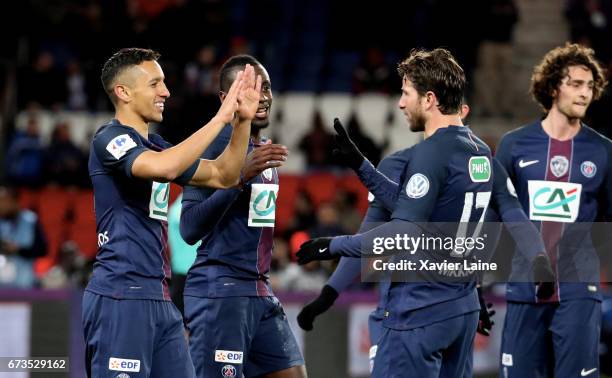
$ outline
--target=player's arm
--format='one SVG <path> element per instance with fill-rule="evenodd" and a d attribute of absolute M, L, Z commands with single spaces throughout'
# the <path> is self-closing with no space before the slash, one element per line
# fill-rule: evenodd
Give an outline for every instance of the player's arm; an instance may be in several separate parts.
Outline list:
<path fill-rule="evenodd" d="M 604 185 L 602 186 L 603 202 L 603 217 L 605 221 L 610 222 L 612 221 L 612 142 L 606 139 L 605 142 L 607 153 L 607 168 L 606 175 L 604 179 Z"/>
<path fill-rule="evenodd" d="M 417 237 L 422 234 L 422 229 L 416 222 L 424 222 L 428 221 L 440 191 L 444 184 L 447 176 L 446 163 L 441 159 L 432 160 L 432 147 L 422 148 L 419 154 L 415 154 L 410 162 L 406 167 L 405 179 L 401 187 L 407 190 L 401 190 L 391 221 L 366 232 L 351 236 L 339 236 L 332 238 L 319 238 L 308 241 L 302 245 L 298 254 L 298 263 L 304 264 L 310 261 L 330 259 L 339 256 L 359 257 L 363 254 L 371 254 L 370 248 L 362 251 L 362 245 L 373 245 L 374 240 L 381 238 L 393 238 L 399 233 Z M 419 188 L 418 196 L 412 188 Z"/>
<path fill-rule="evenodd" d="M 245 80 L 253 81 L 253 72 L 252 66 L 245 75 L 239 73 L 228 93 L 226 100 L 221 105 L 218 112 L 207 124 L 181 143 L 175 146 L 159 152 L 148 150 L 141 153 L 131 164 L 131 176 L 163 182 L 172 181 L 180 177 L 185 172 L 190 170 L 193 176 L 194 164 L 227 123 L 231 122 L 238 107 L 238 96 Z M 200 170 L 201 161 L 197 166 L 196 172 Z"/>
<path fill-rule="evenodd" d="M 382 202 L 387 209 L 393 210 L 397 199 L 397 194 L 399 185 L 382 172 L 382 169 L 376 169 L 370 161 L 362 154 L 354 143 L 350 138 L 346 130 L 340 121 L 336 118 L 334 121 L 334 128 L 336 132 L 335 141 L 336 145 L 333 152 L 335 159 L 340 163 L 354 170 L 366 188 L 378 199 Z"/>
<path fill-rule="evenodd" d="M 242 185 L 222 190 L 216 190 L 197 188 L 189 186 L 185 187 L 182 205 L 180 228 L 181 235 L 186 242 L 193 244 L 204 237 L 213 230 L 217 223 L 229 208 L 238 198 L 241 192 L 249 187 L 251 180 L 268 168 L 280 167 L 287 158 L 288 151 L 286 147 L 281 145 L 269 143 L 256 147 L 248 155 L 241 174 Z"/>
<path fill-rule="evenodd" d="M 536 294 L 540 299 L 544 299 L 548 298 L 554 294 L 555 275 L 550 261 L 547 254 L 543 240 L 540 233 L 533 223 L 530 221 L 524 212 L 516 195 L 516 191 L 502 164 L 494 157 L 493 162 L 494 179 L 493 186 L 493 199 L 504 225 L 515 242 L 518 249 L 533 268 L 534 281 L 539 285 Z"/>
<path fill-rule="evenodd" d="M 340 292 L 344 291 L 361 273 L 361 259 L 349 257 L 342 257 L 337 267 L 329 279 L 327 283 L 322 289 L 319 296 L 305 306 L 298 315 L 297 320 L 300 327 L 307 331 L 312 330 L 315 318 L 328 310 L 334 303 Z M 364 232 L 371 228 L 372 225 L 387 221 L 391 213 L 375 200 L 369 207 L 365 217 L 358 232 Z"/>

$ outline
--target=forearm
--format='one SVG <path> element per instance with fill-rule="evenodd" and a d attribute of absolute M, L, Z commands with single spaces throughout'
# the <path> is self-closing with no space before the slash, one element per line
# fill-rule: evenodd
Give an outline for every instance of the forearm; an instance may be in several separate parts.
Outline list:
<path fill-rule="evenodd" d="M 388 252 L 402 252 L 400 251 L 383 249 L 382 251 L 374 251 L 375 240 L 385 240 L 396 239 L 396 235 L 407 235 L 408 237 L 419 238 L 422 234 L 422 229 L 412 222 L 396 219 L 363 233 L 350 236 L 338 236 L 333 238 L 330 245 L 330 254 L 340 256 L 355 257 L 368 256 L 366 257 L 379 256 L 383 257 L 388 255 Z"/>
<path fill-rule="evenodd" d="M 248 140 L 250 136 L 250 120 L 238 123 L 233 126 L 231 138 L 227 146 L 221 154 L 214 160 L 202 160 L 198 169 L 190 182 L 190 185 L 199 186 L 205 186 L 217 188 L 228 188 L 238 185 L 240 178 L 240 173 L 245 161 L 248 148 Z"/>
<path fill-rule="evenodd" d="M 187 243 L 192 245 L 196 243 L 213 230 L 217 223 L 241 193 L 240 189 L 232 188 L 234 189 L 219 190 L 215 191 L 210 197 L 203 201 L 195 201 L 183 199 L 180 223 L 180 232 L 182 237 Z"/>
<path fill-rule="evenodd" d="M 210 122 L 182 142 L 175 146 L 159 152 L 147 151 L 141 154 L 134 162 L 132 166 L 132 174 L 137 177 L 156 180 L 162 182 L 172 181 L 188 169 L 202 154 L 217 136 L 225 125 L 218 118 L 214 117 Z"/>
<path fill-rule="evenodd" d="M 397 201 L 399 185 L 391 180 L 386 176 L 375 168 L 368 159 L 364 159 L 357 173 L 358 176 L 366 188 L 373 194 L 376 199 L 380 201 L 385 208 L 390 211 L 393 211 Z"/>
<path fill-rule="evenodd" d="M 328 281 L 328 285 L 330 286 L 339 293 L 343 291 L 360 275 L 361 269 L 361 260 L 358 258 L 342 257 L 336 269 L 331 276 Z"/>
<path fill-rule="evenodd" d="M 532 261 L 540 253 L 545 252 L 545 247 L 541 235 L 533 223 L 525 216 L 524 212 L 518 209 L 512 209 L 501 214 L 502 219 L 506 228 L 515 242 L 519 250 L 528 261 Z"/>

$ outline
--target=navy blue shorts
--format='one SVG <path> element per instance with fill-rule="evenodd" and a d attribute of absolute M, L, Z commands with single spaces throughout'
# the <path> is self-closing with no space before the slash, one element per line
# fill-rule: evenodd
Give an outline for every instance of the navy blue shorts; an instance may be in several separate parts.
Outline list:
<path fill-rule="evenodd" d="M 82 317 L 86 348 L 86 365 L 88 377 L 100 378 L 105 377 L 113 378 L 127 376 L 131 378 L 142 377 L 160 378 L 165 377 L 194 377 L 195 373 L 188 349 L 182 317 L 172 302 L 153 300 L 119 300 L 85 291 L 83 298 Z"/>
<path fill-rule="evenodd" d="M 374 378 L 398 378 L 403 377 L 436 378 L 440 377 L 455 378 L 464 376 L 468 359 L 472 357 L 472 348 L 478 322 L 479 312 L 471 312 L 459 316 L 422 327 L 406 330 L 397 330 L 385 328 L 378 344 L 372 376 Z"/>
<path fill-rule="evenodd" d="M 195 368 L 197 377 L 229 377 L 254 377 L 286 369 L 295 366 L 303 365 L 304 361 L 281 304 L 275 297 L 240 297 L 206 298 L 186 296 L 184 298 L 186 320 L 190 335 L 189 345 Z"/>
<path fill-rule="evenodd" d="M 508 302 L 502 337 L 500 377 L 586 377 L 591 378 L 599 376 L 599 357 L 598 350 L 601 327 L 601 303 L 592 299 L 562 301 L 558 303 L 532 304 L 526 303 Z"/>

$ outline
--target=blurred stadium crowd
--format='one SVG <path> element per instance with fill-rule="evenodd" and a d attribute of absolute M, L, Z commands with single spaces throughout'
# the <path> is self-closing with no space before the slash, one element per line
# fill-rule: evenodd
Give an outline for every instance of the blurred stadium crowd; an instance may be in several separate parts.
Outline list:
<path fill-rule="evenodd" d="M 512 0 L 472 0 L 469 7 L 456 0 L 378 1 L 376 8 L 367 2 L 311 0 L 155 0 L 125 0 L 43 1 L 29 0 L 12 3 L 3 16 L 24 21 L 15 24 L 1 23 L 4 47 L 0 52 L 1 152 L 3 184 L 0 190 L 0 286 L 82 287 L 86 283 L 98 243 L 87 164 L 89 141 L 96 128 L 112 117 L 112 107 L 99 81 L 100 66 L 117 48 L 135 46 L 153 48 L 162 53 L 161 61 L 172 96 L 167 101 L 163 125 L 156 130 L 172 143 L 180 142 L 214 114 L 218 105 L 218 69 L 227 57 L 244 52 L 256 56 L 269 71 L 275 96 L 268 135 L 291 148 L 291 155 L 281 180 L 272 283 L 280 290 L 317 290 L 324 284 L 334 265 L 309 264 L 304 270 L 297 267 L 292 258 L 300 243 L 310 238 L 356 232 L 367 204 L 367 193 L 354 176 L 335 166 L 331 158 L 331 119 L 337 115 L 346 121 L 353 139 L 369 159 L 376 163 L 383 155 L 416 142 L 395 107 L 400 87 L 394 65 L 414 47 L 448 46 L 465 68 L 470 85 L 469 99 L 475 119 L 498 117 L 512 121 L 514 109 L 502 91 L 512 78 L 513 30 L 522 15 Z M 566 0 L 564 12 L 572 40 L 591 45 L 612 72 L 612 0 Z M 610 92 L 590 109 L 589 124 L 608 136 L 612 134 L 607 112 L 612 105 Z"/>

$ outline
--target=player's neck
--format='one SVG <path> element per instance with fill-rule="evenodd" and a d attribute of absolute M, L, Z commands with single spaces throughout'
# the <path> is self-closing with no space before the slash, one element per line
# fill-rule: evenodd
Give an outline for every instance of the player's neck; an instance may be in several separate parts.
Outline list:
<path fill-rule="evenodd" d="M 251 141 L 252 139 L 253 143 L 258 144 L 260 143 L 260 128 L 255 127 L 251 126 Z"/>
<path fill-rule="evenodd" d="M 579 133 L 581 126 L 580 118 L 569 118 L 564 114 L 560 112 L 553 106 L 543 121 L 542 122 L 542 127 L 545 133 L 550 137 L 557 140 L 564 141 L 574 138 Z"/>
<path fill-rule="evenodd" d="M 463 126 L 463 124 L 460 115 L 449 115 L 437 114 L 439 115 L 434 115 L 425 123 L 424 138 L 426 139 L 435 133 L 438 129 L 445 128 L 451 125 L 458 126 Z"/>
<path fill-rule="evenodd" d="M 140 135 L 146 139 L 148 139 L 149 124 L 136 114 L 132 112 L 128 112 L 121 109 L 117 109 L 115 113 L 115 118 L 123 125 L 134 128 Z"/>

